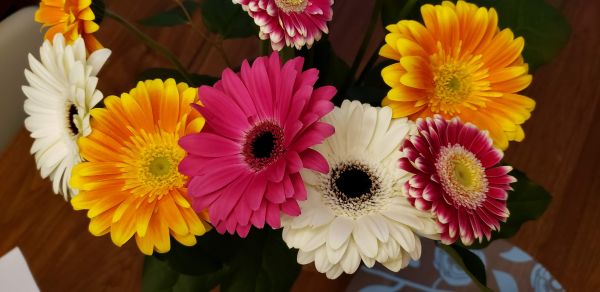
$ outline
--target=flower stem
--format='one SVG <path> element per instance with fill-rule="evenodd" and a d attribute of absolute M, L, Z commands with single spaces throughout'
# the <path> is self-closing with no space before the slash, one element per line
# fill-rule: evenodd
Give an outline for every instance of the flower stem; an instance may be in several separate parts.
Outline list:
<path fill-rule="evenodd" d="M 370 42 L 371 38 L 377 22 L 379 18 L 381 9 L 383 4 L 383 0 L 376 0 L 373 10 L 372 15 L 365 34 L 356 56 L 350 70 L 347 75 L 341 91 L 342 95 L 344 95 L 350 86 L 362 61 L 362 60 Z"/>
<path fill-rule="evenodd" d="M 112 18 L 133 34 L 142 41 L 145 45 L 154 50 L 160 54 L 173 64 L 183 77 L 188 83 L 192 82 L 192 78 L 185 67 L 173 53 L 140 30 L 127 20 L 121 16 L 110 10 L 106 8 L 105 12 L 105 16 Z"/>

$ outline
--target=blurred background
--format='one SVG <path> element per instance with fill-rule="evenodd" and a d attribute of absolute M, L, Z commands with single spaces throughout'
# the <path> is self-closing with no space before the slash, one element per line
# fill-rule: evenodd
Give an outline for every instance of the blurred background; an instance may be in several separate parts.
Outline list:
<path fill-rule="evenodd" d="M 548 211 L 538 220 L 527 223 L 510 242 L 523 249 L 546 267 L 568 291 L 600 291 L 600 154 L 600 15 L 600 1 L 572 0 L 546 0 L 563 12 L 572 28 L 570 41 L 555 60 L 535 71 L 533 84 L 524 92 L 538 102 L 532 118 L 525 124 L 526 139 L 520 143 L 513 143 L 506 154 L 506 160 L 552 193 L 553 199 Z M 41 42 L 40 25 L 33 22 L 32 10 L 23 12 L 22 19 L 30 17 L 27 25 L 10 15 L 23 7 L 38 4 L 28 0 L 1 0 L 0 5 L 0 101 L 0 235 L 0 256 L 16 246 L 20 246 L 41 291 L 136 291 L 140 290 L 143 258 L 131 242 L 117 249 L 107 236 L 95 238 L 87 230 L 88 220 L 83 212 L 75 212 L 61 197 L 52 194 L 50 182 L 40 178 L 29 152 L 31 141 L 23 127 L 23 95 L 20 91 L 28 51 L 36 52 Z M 135 86 L 135 78 L 145 69 L 153 67 L 169 67 L 169 63 L 146 47 L 111 19 L 105 19 L 97 36 L 104 46 L 112 50 L 112 56 L 101 72 L 99 88 L 105 95 L 119 94 Z M 140 28 L 173 51 L 192 72 L 216 76 L 227 66 L 217 51 L 185 26 L 170 28 Z M 337 54 L 350 63 L 359 47 L 360 38 L 367 26 L 373 1 L 337 0 L 334 6 L 334 19 L 330 25 L 330 39 Z M 107 0 L 106 5 L 132 22 L 173 6 L 170 0 Z M 307 266 L 294 286 L 295 290 L 339 291 L 345 289 L 352 277 L 346 276 L 332 282 Z M 259 50 L 256 38 L 225 41 L 224 48 L 233 66 L 239 65 L 243 59 L 257 56 Z M 368 49 L 367 56 L 377 49 L 374 41 Z M 383 38 L 383 29 L 379 27 L 375 34 Z M 194 15 L 194 20 L 203 25 L 199 15 Z"/>

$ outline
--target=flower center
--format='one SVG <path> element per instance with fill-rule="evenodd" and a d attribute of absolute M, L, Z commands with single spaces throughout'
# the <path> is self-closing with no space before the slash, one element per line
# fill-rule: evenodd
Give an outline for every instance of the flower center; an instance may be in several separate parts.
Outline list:
<path fill-rule="evenodd" d="M 471 80 L 470 75 L 462 64 L 448 63 L 440 66 L 434 72 L 434 82 L 435 86 L 432 99 L 431 100 L 431 107 L 433 112 L 443 112 L 448 114 L 452 114 L 457 112 L 454 106 L 463 103 L 470 96 L 472 83 Z"/>
<path fill-rule="evenodd" d="M 135 151 L 140 150 L 133 166 L 137 174 L 136 179 L 129 182 L 126 187 L 140 190 L 139 193 L 150 197 L 150 199 L 159 198 L 173 189 L 183 187 L 186 181 L 186 177 L 178 172 L 178 165 L 185 155 L 185 151 L 177 144 L 177 138 L 170 134 L 153 134 L 134 138 L 134 143 L 142 147 L 134 147 Z"/>
<path fill-rule="evenodd" d="M 441 180 L 442 187 L 446 193 L 448 193 L 454 202 L 459 205 L 468 208 L 473 209 L 477 207 L 484 201 L 486 193 L 488 189 L 488 182 L 485 174 L 485 170 L 480 161 L 476 158 L 474 154 L 460 145 L 456 145 L 448 147 L 442 147 L 439 155 L 435 164 L 439 176 Z"/>
<path fill-rule="evenodd" d="M 335 179 L 335 185 L 338 191 L 347 198 L 358 198 L 366 194 L 370 193 L 373 185 L 372 179 L 369 173 L 367 173 L 364 169 L 352 167 L 350 168 L 343 169 L 337 173 L 337 179 Z"/>
<path fill-rule="evenodd" d="M 274 122 L 270 121 L 264 121 L 257 124 L 246 134 L 243 149 L 243 155 L 246 162 L 253 170 L 260 171 L 278 159 L 284 151 L 284 133 L 282 128 Z"/>
<path fill-rule="evenodd" d="M 67 123 L 71 133 L 73 136 L 77 136 L 79 134 L 79 130 L 74 120 L 75 117 L 78 113 L 77 109 L 74 104 L 70 104 L 68 107 L 66 115 L 67 117 Z"/>
<path fill-rule="evenodd" d="M 167 157 L 160 156 L 155 158 L 149 163 L 149 171 L 152 175 L 157 177 L 160 176 L 164 176 L 168 174 L 172 168 L 173 164 L 172 166 L 171 160 Z"/>
<path fill-rule="evenodd" d="M 303 12 L 305 8 L 306 8 L 308 4 L 308 0 L 275 0 L 275 5 L 286 13 L 294 12 L 297 13 Z"/>
<path fill-rule="evenodd" d="M 318 187 L 323 195 L 323 202 L 335 215 L 357 218 L 363 215 L 380 210 L 386 206 L 392 192 L 384 181 L 384 176 L 388 173 L 383 170 L 363 162 L 356 160 L 348 160 L 335 164 L 328 175 L 321 175 L 321 181 Z"/>

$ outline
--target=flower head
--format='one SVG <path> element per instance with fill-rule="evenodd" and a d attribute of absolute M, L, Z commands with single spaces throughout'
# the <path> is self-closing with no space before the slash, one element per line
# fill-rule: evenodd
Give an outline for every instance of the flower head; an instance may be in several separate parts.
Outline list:
<path fill-rule="evenodd" d="M 498 17 L 494 9 L 479 8 L 475 5 L 460 1 L 456 4 L 445 0 L 441 5 L 424 5 L 421 9 L 424 25 L 415 21 L 403 20 L 386 28 L 391 32 L 386 36 L 386 44 L 382 47 L 380 54 L 397 62 L 383 69 L 382 74 L 384 81 L 392 87 L 382 103 L 393 108 L 394 117 L 408 117 L 413 120 L 438 114 L 448 119 L 456 116 L 489 132 L 496 146 L 505 149 L 510 141 L 520 141 L 525 137 L 521 126 L 530 116 L 535 104 L 534 100 L 516 93 L 528 87 L 532 78 L 528 73 L 528 65 L 524 63 L 521 55 L 524 45 L 523 37 L 515 38 L 510 29 L 498 30 Z"/>
<path fill-rule="evenodd" d="M 252 225 L 262 229 L 265 223 L 274 228 L 280 227 L 280 212 L 297 217 L 300 211 L 297 201 L 306 199 L 306 191 L 299 172 L 303 167 L 326 173 L 328 169 L 327 161 L 317 152 L 308 148 L 319 143 L 334 132 L 333 126 L 318 120 L 334 108 L 330 100 L 336 92 L 332 86 L 313 88 L 318 76 L 318 70 L 312 69 L 302 72 L 303 58 L 296 58 L 282 65 L 278 55 L 274 53 L 269 57 L 258 57 L 251 66 L 245 61 L 242 65 L 241 72 L 237 74 L 227 68 L 223 73 L 222 79 L 213 86 L 203 86 L 199 88 L 200 101 L 204 105 L 195 107 L 206 118 L 206 126 L 202 133 L 189 135 L 180 139 L 180 145 L 189 153 L 180 165 L 180 171 L 190 177 L 189 190 L 195 210 L 208 209 L 211 222 L 220 233 L 229 232 L 245 237 Z"/>
<path fill-rule="evenodd" d="M 79 140 L 82 155 L 87 161 L 79 164 L 73 170 L 71 185 L 80 190 L 80 194 L 70 202 L 76 210 L 87 209 L 90 222 L 89 229 L 92 234 L 100 236 L 110 232 L 112 241 L 120 247 L 134 235 L 139 249 L 148 256 L 155 251 L 162 253 L 170 251 L 170 235 L 182 244 L 189 246 L 196 244 L 196 236 L 201 235 L 209 228 L 192 209 L 185 185 L 188 178 L 178 172 L 178 165 L 186 153 L 178 144 L 178 138 L 186 134 L 200 132 L 205 120 L 189 106 L 197 100 L 197 91 L 183 83 L 177 84 L 172 78 L 165 82 L 158 80 L 137 83 L 137 87 L 119 97 L 110 96 L 105 99 L 106 108 L 92 109 L 92 134 Z"/>
<path fill-rule="evenodd" d="M 67 44 L 71 44 L 79 37 L 83 38 L 88 52 L 92 52 L 103 47 L 92 34 L 98 30 L 99 26 L 94 22 L 95 16 L 91 8 L 92 0 L 40 0 L 40 6 L 35 15 L 35 21 L 42 23 L 44 27 L 50 27 L 45 34 L 46 40 L 52 40 L 57 33 L 64 34 Z"/>
<path fill-rule="evenodd" d="M 241 4 L 244 10 L 253 18 L 255 23 L 260 27 L 259 37 L 264 40 L 270 40 L 273 50 L 280 51 L 285 45 L 295 47 L 300 50 L 305 44 L 309 49 L 314 42 L 320 40 L 322 33 L 328 33 L 327 22 L 332 19 L 332 10 L 333 0 L 233 0 L 234 3 Z"/>
<path fill-rule="evenodd" d="M 411 206 L 403 189 L 403 183 L 410 175 L 396 167 L 401 154 L 399 148 L 404 140 L 415 128 L 414 123 L 404 119 L 393 120 L 390 108 L 376 108 L 356 102 L 344 101 L 341 108 L 337 108 L 322 120 L 335 126 L 337 132 L 314 149 L 325 156 L 331 167 L 331 172 L 324 174 L 312 171 L 303 171 L 302 175 L 308 190 L 308 200 L 300 203 L 302 213 L 297 217 L 283 216 L 283 238 L 290 247 L 298 248 L 298 263 L 307 264 L 314 261 L 317 269 L 331 278 L 336 278 L 342 273 L 354 273 L 362 261 L 371 268 L 377 261 L 395 272 L 406 266 L 411 258 L 416 260 L 420 257 L 421 249 L 419 234 L 434 238 L 438 236 L 437 225 L 430 213 L 417 210 Z"/>
<path fill-rule="evenodd" d="M 487 133 L 481 131 L 471 124 L 463 124 L 457 117 L 447 122 L 440 115 L 433 118 L 419 119 L 417 122 L 419 133 L 403 143 L 402 150 L 406 157 L 400 158 L 400 168 L 415 175 L 403 185 L 409 196 L 409 200 L 418 210 L 431 210 L 435 215 L 442 230 L 442 241 L 447 244 L 455 242 L 459 236 L 464 244 L 469 245 L 476 239 L 480 241 L 485 237 L 490 240 L 492 230 L 500 230 L 500 221 L 505 222 L 510 214 L 506 206 L 507 190 L 511 189 L 510 184 L 516 180 L 508 174 L 512 168 L 508 166 L 498 166 L 504 154 L 492 146 L 492 142 Z"/>
<path fill-rule="evenodd" d="M 68 187 L 68 182 L 71 176 L 71 168 L 81 161 L 77 139 L 90 134 L 89 112 L 103 97 L 102 93 L 96 89 L 98 80 L 96 75 L 110 55 L 110 50 L 106 49 L 97 50 L 87 57 L 84 40 L 80 38 L 76 39 L 72 45 L 66 45 L 62 34 L 56 34 L 52 43 L 46 40 L 40 49 L 40 62 L 29 53 L 30 70 L 25 70 L 25 75 L 29 85 L 21 87 L 27 98 L 23 106 L 28 116 L 25 120 L 25 126 L 34 140 L 31 150 L 35 157 L 38 168 L 43 178 L 50 177 L 53 183 L 53 192 L 62 194 L 67 199 L 76 195 L 77 191 Z"/>

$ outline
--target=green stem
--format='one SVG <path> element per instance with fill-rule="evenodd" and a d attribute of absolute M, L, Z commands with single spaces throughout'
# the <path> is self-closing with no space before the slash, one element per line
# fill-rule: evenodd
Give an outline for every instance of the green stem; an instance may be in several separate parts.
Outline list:
<path fill-rule="evenodd" d="M 383 0 L 376 0 L 373 10 L 372 15 L 365 34 L 356 56 L 350 70 L 347 75 L 341 91 L 339 92 L 343 94 L 338 94 L 338 96 L 343 96 L 346 92 L 350 86 L 362 61 L 371 39 L 374 30 L 378 19 L 379 19 L 381 8 L 383 4 Z"/>
<path fill-rule="evenodd" d="M 188 83 L 192 83 L 192 78 L 185 67 L 178 59 L 173 53 L 160 44 L 140 30 L 127 20 L 121 16 L 110 10 L 106 8 L 105 12 L 105 16 L 112 18 L 120 24 L 127 29 L 138 38 L 143 41 L 145 45 L 154 50 L 160 54 L 173 64 L 176 68 L 181 74 Z"/>
<path fill-rule="evenodd" d="M 463 270 L 471 279 L 475 285 L 479 288 L 480 291 L 488 292 L 492 292 L 494 290 L 489 289 L 486 285 L 480 282 L 479 280 L 469 269 L 458 252 L 454 250 L 451 246 L 440 243 L 436 243 L 436 247 L 437 246 L 446 252 Z"/>
<path fill-rule="evenodd" d="M 374 66 L 379 56 L 379 50 L 385 43 L 383 40 L 377 47 L 377 48 L 372 54 L 368 62 L 363 69 L 361 73 L 357 82 L 359 84 L 363 82 L 370 69 Z M 412 10 L 417 3 L 418 0 L 407 0 L 399 14 L 399 20 L 405 19 Z"/>

